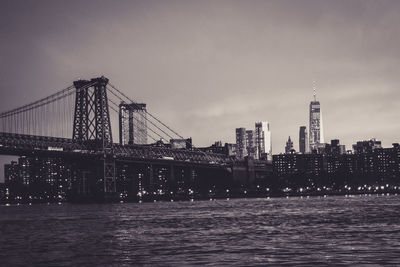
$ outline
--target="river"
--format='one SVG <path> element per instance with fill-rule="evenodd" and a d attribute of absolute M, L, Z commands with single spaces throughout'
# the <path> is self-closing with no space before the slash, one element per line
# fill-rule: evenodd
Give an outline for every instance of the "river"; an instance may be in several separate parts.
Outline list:
<path fill-rule="evenodd" d="M 138 265 L 175 266 L 206 265 L 210 266 L 235 265 L 247 266 L 274 265 L 317 265 L 400 264 L 400 196 L 390 195 L 355 196 L 301 197 L 261 199 L 235 199 L 227 200 L 108 204 L 51 204 L 8 206 L 0 206 L 0 266 L 72 266 L 127 266 Z"/>

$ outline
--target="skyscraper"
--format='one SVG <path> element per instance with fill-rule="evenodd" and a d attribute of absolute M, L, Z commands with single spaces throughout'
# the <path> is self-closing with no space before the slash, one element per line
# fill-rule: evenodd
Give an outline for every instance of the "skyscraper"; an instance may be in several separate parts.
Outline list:
<path fill-rule="evenodd" d="M 247 154 L 252 157 L 255 158 L 257 158 L 257 150 L 255 144 L 255 131 L 251 130 L 246 130 L 246 144 Z"/>
<path fill-rule="evenodd" d="M 316 96 L 315 87 L 314 89 L 314 100 L 310 102 L 309 127 L 309 141 L 310 151 L 312 151 L 316 149 L 318 145 L 324 143 L 323 128 L 322 119 L 322 115 L 321 111 L 320 102 L 316 100 Z"/>
<path fill-rule="evenodd" d="M 236 128 L 236 137 L 237 153 L 237 157 L 243 159 L 246 155 L 247 157 L 246 139 L 246 129 L 244 128 Z"/>
<path fill-rule="evenodd" d="M 306 126 L 300 126 L 299 135 L 299 151 L 303 154 L 305 154 L 309 152 L 309 144 L 308 135 L 307 131 Z"/>
<path fill-rule="evenodd" d="M 146 104 L 140 103 L 130 103 L 132 104 L 121 103 L 119 106 L 119 122 L 120 144 L 124 145 L 129 144 L 147 144 L 147 131 L 146 108 Z"/>
<path fill-rule="evenodd" d="M 289 154 L 293 148 L 293 142 L 291 140 L 290 135 L 287 142 L 286 141 L 285 152 L 287 154 Z"/>
<path fill-rule="evenodd" d="M 272 151 L 271 134 L 269 122 L 256 122 L 255 125 L 255 143 L 257 151 L 257 158 L 261 158 L 263 155 L 267 154 L 267 159 L 272 159 Z"/>

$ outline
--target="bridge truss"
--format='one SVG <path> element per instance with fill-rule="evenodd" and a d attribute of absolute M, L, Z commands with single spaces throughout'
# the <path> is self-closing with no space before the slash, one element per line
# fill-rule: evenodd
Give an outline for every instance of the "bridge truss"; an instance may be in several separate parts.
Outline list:
<path fill-rule="evenodd" d="M 96 157 L 103 167 L 99 179 L 103 184 L 103 193 L 115 193 L 115 161 L 120 159 L 127 160 L 161 160 L 166 159 L 187 164 L 205 164 L 222 167 L 232 163 L 232 159 L 224 155 L 202 152 L 191 145 L 184 149 L 173 149 L 165 146 L 160 140 L 177 139 L 184 139 L 182 136 L 155 116 L 146 110 L 141 119 L 146 121 L 146 140 L 152 140 L 154 144 L 132 145 L 122 145 L 113 142 L 112 128 L 119 128 L 112 125 L 118 122 L 120 103 L 128 103 L 134 105 L 138 103 L 130 98 L 115 86 L 109 83 L 108 78 L 101 77 L 88 80 L 77 80 L 70 86 L 51 95 L 17 108 L 0 113 L 0 153 L 10 155 L 43 154 L 55 154 L 63 156 L 73 155 L 90 158 Z"/>

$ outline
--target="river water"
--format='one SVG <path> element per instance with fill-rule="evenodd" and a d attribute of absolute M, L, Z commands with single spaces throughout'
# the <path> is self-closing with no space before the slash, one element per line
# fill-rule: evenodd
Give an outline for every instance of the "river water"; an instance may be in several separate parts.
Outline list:
<path fill-rule="evenodd" d="M 400 196 L 374 196 L 330 197 L 251 199 L 238 199 L 209 201 L 106 204 L 92 204 L 84 205 L 68 204 L 0 206 L 0 266 L 72 266 L 130 266 L 134 265 L 185 266 L 191 265 L 228 266 L 237 265 L 244 266 L 277 265 L 283 264 L 290 265 L 340 265 L 379 264 L 400 265 Z"/>

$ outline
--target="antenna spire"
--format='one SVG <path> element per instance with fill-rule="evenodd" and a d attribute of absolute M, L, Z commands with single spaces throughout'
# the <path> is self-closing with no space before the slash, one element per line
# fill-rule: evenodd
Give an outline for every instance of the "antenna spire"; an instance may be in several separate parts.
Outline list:
<path fill-rule="evenodd" d="M 316 81 L 313 81 L 313 93 L 314 101 L 316 101 Z"/>

